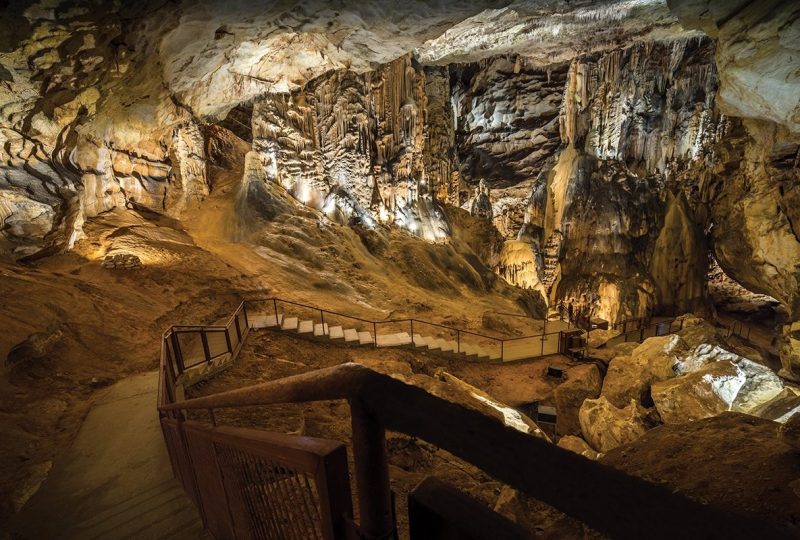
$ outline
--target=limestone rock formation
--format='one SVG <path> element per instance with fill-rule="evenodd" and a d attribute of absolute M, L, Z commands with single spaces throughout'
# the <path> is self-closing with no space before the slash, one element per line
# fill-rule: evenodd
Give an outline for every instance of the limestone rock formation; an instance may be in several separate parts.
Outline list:
<path fill-rule="evenodd" d="M 567 380 L 554 389 L 554 397 L 557 414 L 556 430 L 559 435 L 577 435 L 581 433 L 581 428 L 578 413 L 585 399 L 595 399 L 600 395 L 602 380 L 598 367 L 593 364 L 585 364 L 567 370 Z"/>
<path fill-rule="evenodd" d="M 680 423 L 714 416 L 730 410 L 751 414 L 757 406 L 772 399 L 780 393 L 783 387 L 779 378 L 768 368 L 744 358 L 739 358 L 733 361 L 728 359 L 716 361 L 688 374 L 669 380 L 655 383 L 651 390 L 653 400 L 663 422 L 668 423 Z"/>
<path fill-rule="evenodd" d="M 395 225 L 427 241 L 446 242 L 452 233 L 444 205 L 472 208 L 471 192 L 484 180 L 492 195 L 474 205 L 506 239 L 530 245 L 522 286 L 542 287 L 551 303 L 569 299 L 608 321 L 707 308 L 706 271 L 709 259 L 746 290 L 772 298 L 789 315 L 780 346 L 785 376 L 800 377 L 800 363 L 791 323 L 800 319 L 800 182 L 797 174 L 800 133 L 797 63 L 799 11 L 788 2 L 727 3 L 720 0 L 645 2 L 611 0 L 595 3 L 514 2 L 396 3 L 373 0 L 334 7 L 310 0 L 289 9 L 273 2 L 93 3 L 91 10 L 72 1 L 15 2 L 0 24 L 0 253 L 6 258 L 42 257 L 71 247 L 82 238 L 85 221 L 115 208 L 136 207 L 181 219 L 214 191 L 208 177 L 209 124 L 225 125 L 253 144 L 246 175 L 282 186 L 300 201 L 338 222 L 369 229 Z M 512 266 L 492 259 L 495 269 L 514 282 Z M 264 185 L 248 182 L 248 188 L 262 192 Z"/>
<path fill-rule="evenodd" d="M 605 453 L 617 447 L 634 441 L 643 435 L 647 429 L 645 421 L 646 414 L 638 403 L 632 399 L 626 406 L 620 408 L 615 406 L 602 395 L 598 398 L 585 400 L 579 411 L 581 430 L 586 441 L 598 452 Z"/>
<path fill-rule="evenodd" d="M 600 454 L 591 448 L 585 440 L 580 437 L 572 435 L 568 435 L 560 438 L 557 444 L 560 447 L 591 459 L 595 460 L 602 456 L 602 454 Z"/>
<path fill-rule="evenodd" d="M 773 398 L 757 406 L 750 411 L 752 415 L 781 423 L 785 423 L 800 411 L 800 396 L 795 388 L 785 387 Z"/>
<path fill-rule="evenodd" d="M 796 133 L 800 133 L 800 96 L 797 92 L 800 76 L 796 69 L 796 55 L 800 47 L 800 8 L 794 4 L 772 0 L 759 2 L 735 3 L 724 0 L 669 0 L 669 7 L 686 27 L 701 29 L 717 43 L 715 57 L 720 73 L 720 108 L 727 114 L 740 117 L 766 119 L 785 126 Z"/>
<path fill-rule="evenodd" d="M 677 374 L 677 367 L 683 354 L 687 351 L 686 344 L 678 335 L 665 336 L 649 338 L 631 352 L 629 356 L 618 356 L 610 361 L 606 375 L 603 381 L 602 396 L 616 407 L 625 407 L 631 400 L 641 404 L 649 404 L 650 399 L 649 395 L 651 386 L 657 382 L 672 378 Z"/>

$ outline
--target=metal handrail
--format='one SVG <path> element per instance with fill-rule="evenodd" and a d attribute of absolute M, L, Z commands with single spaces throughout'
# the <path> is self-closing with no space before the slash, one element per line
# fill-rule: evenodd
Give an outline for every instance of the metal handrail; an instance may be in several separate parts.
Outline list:
<path fill-rule="evenodd" d="M 287 300 L 275 297 L 267 298 L 254 298 L 246 300 L 245 303 L 250 302 L 280 302 L 289 304 L 315 311 L 362 322 L 367 324 L 374 325 L 407 322 L 411 322 L 433 326 L 460 333 L 467 334 L 501 343 L 507 341 L 511 341 L 534 338 L 541 338 L 544 336 L 559 334 L 559 331 L 550 332 L 546 332 L 524 336 L 510 337 L 500 337 L 492 336 L 469 330 L 462 329 L 442 324 L 415 318 L 392 319 L 386 320 L 374 320 L 366 319 L 294 301 Z"/>
<path fill-rule="evenodd" d="M 357 489 L 359 496 L 362 534 L 366 538 L 384 538 L 391 534 L 393 526 L 388 479 L 388 463 L 384 438 L 386 428 L 422 439 L 472 464 L 497 479 L 580 520 L 593 528 L 614 538 L 640 538 L 644 530 L 649 538 L 780 538 L 792 536 L 789 531 L 754 515 L 698 502 L 680 493 L 562 449 L 546 441 L 508 427 L 499 419 L 462 404 L 451 402 L 412 385 L 357 364 L 350 363 L 165 406 L 161 410 L 170 411 L 241 407 L 342 399 L 348 400 L 351 409 Z M 442 429 L 442 422 L 447 422 L 449 429 Z"/>

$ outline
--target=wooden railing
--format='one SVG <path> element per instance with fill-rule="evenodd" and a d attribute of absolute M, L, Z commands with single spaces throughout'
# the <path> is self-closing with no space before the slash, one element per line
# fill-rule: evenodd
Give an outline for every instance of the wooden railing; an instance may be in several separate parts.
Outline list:
<path fill-rule="evenodd" d="M 685 538 L 738 539 L 792 537 L 788 531 L 750 515 L 695 501 L 679 493 L 611 468 L 504 425 L 502 421 L 470 407 L 445 400 L 424 390 L 357 364 L 342 365 L 165 406 L 162 412 L 174 414 L 190 410 L 210 410 L 229 407 L 246 407 L 328 400 L 347 400 L 351 411 L 353 452 L 360 519 L 357 532 L 364 539 L 392 538 L 395 530 L 385 439 L 385 430 L 391 430 L 424 440 L 476 466 L 495 478 L 530 496 L 547 503 L 613 538 L 641 538 L 664 539 Z"/>

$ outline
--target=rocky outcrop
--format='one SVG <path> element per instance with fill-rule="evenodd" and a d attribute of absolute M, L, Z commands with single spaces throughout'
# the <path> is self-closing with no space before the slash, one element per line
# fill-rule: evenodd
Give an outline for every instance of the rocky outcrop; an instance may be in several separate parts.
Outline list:
<path fill-rule="evenodd" d="M 712 160 L 712 145 L 723 136 L 725 123 L 714 110 L 716 79 L 712 58 L 713 48 L 708 40 L 688 39 L 665 44 L 642 44 L 602 55 L 577 58 L 569 68 L 559 122 L 561 139 L 567 148 L 559 154 L 558 161 L 535 181 L 523 229 L 539 250 L 556 240 L 558 265 L 550 265 L 556 277 L 543 276 L 542 281 L 551 281 L 550 300 L 564 298 L 591 305 L 596 315 L 612 321 L 624 317 L 648 315 L 666 297 L 679 293 L 678 303 L 686 306 L 704 298 L 705 248 L 700 224 L 679 191 L 686 189 L 676 182 L 683 174 Z M 665 202 L 674 201 L 668 222 Z"/>
<path fill-rule="evenodd" d="M 585 440 L 580 437 L 571 435 L 560 437 L 557 444 L 560 447 L 578 454 L 593 460 L 598 459 L 602 455 L 591 448 Z"/>
<path fill-rule="evenodd" d="M 769 368 L 740 357 L 734 360 L 725 359 L 712 362 L 688 374 L 669 380 L 656 383 L 652 386 L 651 392 L 652 398 L 663 422 L 668 424 L 686 422 L 714 416 L 726 411 L 736 411 L 750 414 L 760 405 L 772 399 L 780 393 L 783 387 L 779 378 Z"/>
<path fill-rule="evenodd" d="M 623 408 L 616 407 L 603 396 L 597 399 L 586 399 L 580 409 L 579 416 L 582 433 L 587 442 L 598 452 L 605 453 L 619 446 L 633 442 L 644 434 L 647 428 L 645 422 L 646 414 L 640 406 L 633 400 Z"/>
<path fill-rule="evenodd" d="M 602 396 L 616 407 L 624 407 L 631 401 L 645 405 L 651 406 L 650 389 L 654 383 L 672 378 L 676 375 L 681 357 L 687 350 L 687 344 L 677 335 L 648 338 L 629 355 L 617 356 L 610 361 L 606 375 L 603 381 Z"/>
<path fill-rule="evenodd" d="M 707 300 L 706 275 L 697 271 L 698 268 L 705 268 L 708 263 L 708 249 L 705 236 L 697 218 L 689 207 L 683 193 L 679 193 L 669 204 L 662 228 L 656 241 L 653 256 L 650 263 L 650 269 L 657 291 L 657 303 L 665 312 L 681 313 L 694 311 L 703 312 Z"/>
<path fill-rule="evenodd" d="M 750 413 L 755 416 L 781 423 L 785 423 L 800 411 L 800 396 L 795 388 L 786 387 L 771 399 L 753 408 Z"/>
<path fill-rule="evenodd" d="M 426 142 L 427 89 L 439 89 L 437 84 L 426 85 L 425 74 L 405 56 L 372 72 L 360 74 L 347 70 L 337 71 L 318 79 L 301 91 L 290 94 L 268 96 L 256 102 L 253 111 L 253 146 L 265 165 L 268 179 L 279 183 L 301 202 L 322 211 L 330 217 L 345 224 L 356 223 L 372 229 L 377 223 L 394 224 L 428 240 L 442 240 L 450 234 L 439 200 L 440 191 L 447 195 L 449 188 L 449 167 L 428 158 L 427 163 L 436 173 L 427 180 L 424 156 L 446 142 L 447 132 L 439 133 L 446 141 Z"/>
<path fill-rule="evenodd" d="M 557 414 L 556 430 L 559 435 L 578 435 L 582 432 L 578 413 L 585 399 L 595 399 L 600 395 L 602 380 L 598 367 L 593 364 L 586 364 L 570 368 L 567 372 L 567 380 L 554 389 L 554 398 Z"/>
<path fill-rule="evenodd" d="M 800 48 L 800 8 L 795 4 L 775 0 L 743 3 L 735 3 L 724 0 L 670 0 L 668 4 L 671 10 L 687 28 L 698 28 L 713 38 L 716 44 L 715 58 L 720 74 L 719 105 L 725 113 L 734 116 L 768 120 L 785 126 L 795 133 L 800 133 L 800 96 L 797 92 L 800 76 L 796 69 L 797 63 L 796 56 Z"/>

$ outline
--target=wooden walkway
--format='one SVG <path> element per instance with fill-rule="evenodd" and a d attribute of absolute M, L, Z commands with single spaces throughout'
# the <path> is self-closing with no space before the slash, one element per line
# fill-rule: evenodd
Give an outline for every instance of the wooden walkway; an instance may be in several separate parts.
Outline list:
<path fill-rule="evenodd" d="M 56 458 L 52 471 L 39 490 L 11 522 L 11 537 L 19 539 L 149 539 L 153 540 L 172 539 L 184 540 L 206 538 L 198 512 L 173 476 L 160 428 L 155 406 L 158 377 L 155 371 L 126 378 L 105 390 L 98 398 L 87 416 L 72 446 Z"/>

